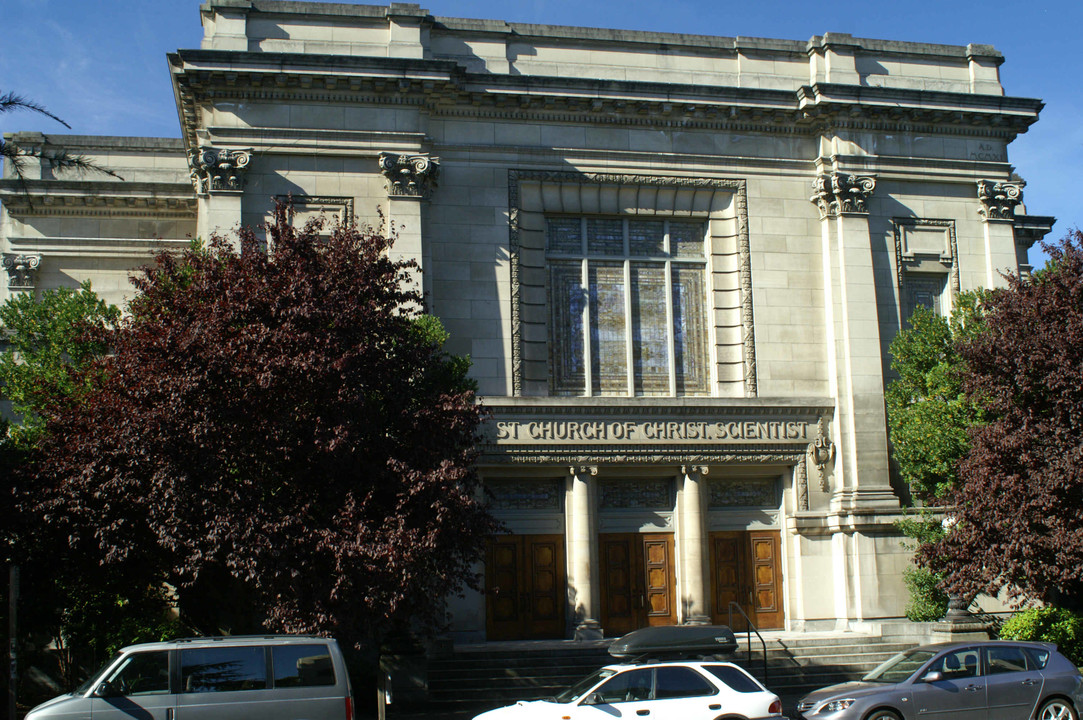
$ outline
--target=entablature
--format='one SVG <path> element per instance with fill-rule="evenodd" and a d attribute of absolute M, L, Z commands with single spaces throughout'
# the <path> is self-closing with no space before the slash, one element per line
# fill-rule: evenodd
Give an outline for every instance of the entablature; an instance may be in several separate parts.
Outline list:
<path fill-rule="evenodd" d="M 0 196 L 8 213 L 13 217 L 74 216 L 149 217 L 165 219 L 190 219 L 196 216 L 196 200 L 191 185 L 187 183 L 106 182 L 66 180 L 1 180 L 0 185 Z"/>

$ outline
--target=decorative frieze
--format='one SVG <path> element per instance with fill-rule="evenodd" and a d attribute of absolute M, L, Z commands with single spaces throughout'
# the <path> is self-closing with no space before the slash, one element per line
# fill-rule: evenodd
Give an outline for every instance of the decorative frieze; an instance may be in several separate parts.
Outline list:
<path fill-rule="evenodd" d="M 812 188 L 813 193 L 809 200 L 817 205 L 822 219 L 844 215 L 862 215 L 868 213 L 867 202 L 875 190 L 876 178 L 842 173 L 831 173 L 818 176 L 813 180 Z"/>
<path fill-rule="evenodd" d="M 627 509 L 672 510 L 674 505 L 671 479 L 666 478 L 657 479 L 633 479 L 605 480 L 600 483 L 600 498 L 599 505 L 601 509 Z"/>
<path fill-rule="evenodd" d="M 243 192 L 245 172 L 251 159 L 251 149 L 226 149 L 203 147 L 192 153 L 191 161 L 192 177 L 197 193 L 204 194 L 222 192 Z"/>
<path fill-rule="evenodd" d="M 1022 184 L 991 181 L 987 180 L 978 180 L 977 185 L 977 195 L 980 205 L 978 211 L 984 221 L 1013 221 L 1015 208 L 1023 199 Z"/>
<path fill-rule="evenodd" d="M 40 266 L 41 260 L 41 255 L 35 254 L 5 254 L 2 259 L 2 265 L 8 276 L 8 290 L 18 290 L 22 291 L 33 290 L 35 286 L 36 272 Z"/>
<path fill-rule="evenodd" d="M 524 480 L 488 480 L 485 484 L 492 497 L 490 507 L 495 510 L 538 511 L 559 512 L 562 506 L 563 484 L 558 479 L 548 479 L 536 480 L 526 479 Z"/>
<path fill-rule="evenodd" d="M 436 178 L 440 159 L 424 154 L 409 155 L 381 152 L 378 159 L 380 170 L 386 180 L 386 188 L 389 197 L 418 198 L 427 197 L 436 186 Z"/>
<path fill-rule="evenodd" d="M 709 496 L 709 508 L 713 510 L 739 507 L 743 508 L 754 507 L 777 508 L 779 504 L 778 485 L 777 478 L 731 478 L 721 477 L 711 479 L 708 484 Z"/>

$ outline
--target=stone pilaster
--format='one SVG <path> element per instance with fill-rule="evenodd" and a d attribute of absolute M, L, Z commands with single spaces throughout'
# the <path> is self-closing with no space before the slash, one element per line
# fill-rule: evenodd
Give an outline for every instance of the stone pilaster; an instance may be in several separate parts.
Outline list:
<path fill-rule="evenodd" d="M 412 260 L 417 263 L 418 271 L 414 278 L 415 287 L 419 290 L 428 290 L 423 271 L 427 263 L 427 250 L 423 238 L 424 211 L 429 197 L 436 186 L 439 158 L 431 157 L 427 154 L 398 154 L 381 152 L 378 158 L 380 170 L 385 178 L 385 185 L 388 195 L 388 209 L 386 218 L 389 224 L 388 231 L 396 236 L 389 255 L 394 260 Z"/>
<path fill-rule="evenodd" d="M 683 624 L 710 624 L 709 587 L 707 582 L 706 531 L 706 521 L 703 497 L 703 482 L 708 473 L 708 466 L 684 466 L 681 473 L 681 502 L 679 510 L 681 576 L 680 592 Z"/>
<path fill-rule="evenodd" d="M 600 622 L 600 591 L 596 566 L 597 552 L 597 526 L 593 499 L 597 466 L 570 467 L 571 483 L 568 506 L 568 574 L 569 586 L 573 593 L 574 638 L 578 640 L 602 639 L 603 633 Z"/>
<path fill-rule="evenodd" d="M 36 286 L 37 274 L 41 261 L 41 254 L 4 254 L 2 258 L 2 265 L 8 276 L 7 288 L 9 297 L 24 293 L 33 294 Z"/>
<path fill-rule="evenodd" d="M 209 147 L 203 147 L 191 154 L 190 163 L 192 180 L 197 194 L 197 235 L 205 241 L 214 233 L 227 234 L 241 224 L 241 206 L 246 172 L 251 160 L 251 149 L 224 149 Z"/>
<path fill-rule="evenodd" d="M 1014 229 L 1015 207 L 1023 202 L 1023 184 L 982 180 L 977 181 L 978 212 L 982 219 L 985 245 L 986 273 L 985 285 L 990 288 L 1005 284 L 1001 274 L 1014 274 L 1019 270 L 1019 266 Z"/>
<path fill-rule="evenodd" d="M 898 507 L 898 501 L 890 487 L 883 377 L 876 290 L 868 218 L 868 202 L 876 187 L 875 178 L 834 172 L 819 175 L 814 181 L 812 200 L 820 210 L 823 249 L 826 329 L 828 336 L 830 379 L 837 406 L 829 437 L 822 441 L 838 448 L 819 468 L 822 478 L 831 477 L 832 506 L 841 509 L 881 507 Z"/>

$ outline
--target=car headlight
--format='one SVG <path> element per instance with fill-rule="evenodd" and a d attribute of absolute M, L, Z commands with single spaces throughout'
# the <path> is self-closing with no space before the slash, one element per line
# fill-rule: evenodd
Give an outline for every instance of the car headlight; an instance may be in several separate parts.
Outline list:
<path fill-rule="evenodd" d="M 819 712 L 824 713 L 830 713 L 837 712 L 848 709 L 856 700 L 853 698 L 846 698 L 844 699 L 837 699 L 824 704 L 820 709 Z"/>

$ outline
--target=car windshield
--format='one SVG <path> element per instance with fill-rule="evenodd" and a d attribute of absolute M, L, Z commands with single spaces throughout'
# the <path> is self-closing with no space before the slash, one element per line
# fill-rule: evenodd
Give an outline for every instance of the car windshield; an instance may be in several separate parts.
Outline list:
<path fill-rule="evenodd" d="M 898 683 L 904 681 L 935 655 L 933 651 L 918 649 L 913 649 L 897 654 L 864 676 L 863 681 L 887 683 Z"/>
<path fill-rule="evenodd" d="M 578 700 L 588 691 L 603 680 L 615 674 L 616 671 L 604 668 L 598 670 L 584 678 L 554 698 L 555 702 L 562 703 L 572 703 Z"/>
<path fill-rule="evenodd" d="M 86 693 L 104 673 L 121 655 L 118 653 L 112 657 L 73 691 L 73 694 L 82 695 Z"/>

